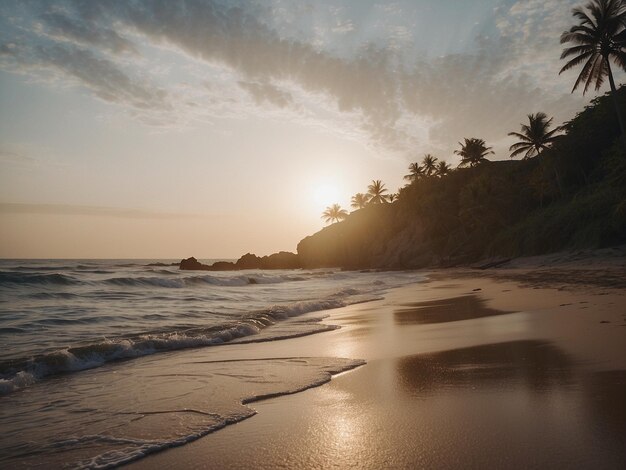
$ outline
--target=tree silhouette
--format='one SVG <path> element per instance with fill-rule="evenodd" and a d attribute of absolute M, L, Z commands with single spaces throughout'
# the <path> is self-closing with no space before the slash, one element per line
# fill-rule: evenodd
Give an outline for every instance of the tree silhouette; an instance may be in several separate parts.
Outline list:
<path fill-rule="evenodd" d="M 410 172 L 410 173 L 404 176 L 404 179 L 409 181 L 412 182 L 418 179 L 423 176 L 424 176 L 424 171 L 422 167 L 417 163 L 415 162 L 416 163 L 411 163 L 408 168 Z"/>
<path fill-rule="evenodd" d="M 486 155 L 494 153 L 491 147 L 487 147 L 485 142 L 483 139 L 473 138 L 465 138 L 464 143 L 458 142 L 462 149 L 453 152 L 461 157 L 461 161 L 459 164 L 460 167 L 465 166 L 473 167 L 486 160 Z"/>
<path fill-rule="evenodd" d="M 507 135 L 516 137 L 520 139 L 519 141 L 510 146 L 509 151 L 512 152 L 510 156 L 512 158 L 524 153 L 523 159 L 527 159 L 539 154 L 543 150 L 547 149 L 558 138 L 555 134 L 562 129 L 559 127 L 549 130 L 553 118 L 548 119 L 546 113 L 540 112 L 536 114 L 530 114 L 527 116 L 529 120 L 529 124 L 521 124 L 522 133 L 512 132 Z"/>
<path fill-rule="evenodd" d="M 382 203 L 387 202 L 386 195 L 384 194 L 388 191 L 380 180 L 373 180 L 372 183 L 368 187 L 368 193 L 370 203 Z"/>
<path fill-rule="evenodd" d="M 348 212 L 341 208 L 340 204 L 334 204 L 331 206 L 327 207 L 325 211 L 323 212 L 321 217 L 328 223 L 337 222 L 344 219 L 348 216 Z"/>
<path fill-rule="evenodd" d="M 436 170 L 437 159 L 433 156 L 430 154 L 426 154 L 423 159 L 422 162 L 422 167 L 426 176 L 430 176 L 434 174 Z"/>
<path fill-rule="evenodd" d="M 365 207 L 369 201 L 369 199 L 367 195 L 362 193 L 357 193 L 352 197 L 351 202 L 351 207 L 355 209 L 361 209 Z"/>
<path fill-rule="evenodd" d="M 558 74 L 584 63 L 583 67 L 572 89 L 572 93 L 584 82 L 583 96 L 593 82 L 597 91 L 604 82 L 605 77 L 608 77 L 612 96 L 622 135 L 626 134 L 621 110 L 618 103 L 615 84 L 610 63 L 611 59 L 620 68 L 626 70 L 626 5 L 623 0 L 592 0 L 583 8 L 576 8 L 572 10 L 573 16 L 579 20 L 579 24 L 574 26 L 570 30 L 563 33 L 561 37 L 561 45 L 570 42 L 576 45 L 564 49 L 561 55 L 561 60 L 573 56 L 563 67 Z"/>
<path fill-rule="evenodd" d="M 440 177 L 446 176 L 446 175 L 450 173 L 451 169 L 450 165 L 444 161 L 439 161 L 436 167 L 435 174 Z"/>
<path fill-rule="evenodd" d="M 389 194 L 387 197 L 387 200 L 391 203 L 398 199 L 398 194 L 394 193 L 393 194 Z"/>

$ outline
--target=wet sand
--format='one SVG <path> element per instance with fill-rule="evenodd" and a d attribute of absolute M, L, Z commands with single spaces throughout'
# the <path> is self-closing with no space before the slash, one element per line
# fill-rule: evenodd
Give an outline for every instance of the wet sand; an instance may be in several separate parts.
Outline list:
<path fill-rule="evenodd" d="M 409 303 L 405 305 L 401 305 L 394 313 L 395 320 L 400 324 L 409 324 L 413 323 L 422 324 L 432 324 L 459 321 L 510 313 L 511 312 L 489 308 L 486 304 L 485 300 L 474 294 L 469 294 L 456 297 L 431 301 Z"/>
<path fill-rule="evenodd" d="M 612 281 L 603 284 L 601 268 L 592 276 L 586 268 L 581 279 L 576 277 L 576 270 L 561 268 L 557 285 L 545 288 L 538 275 L 550 280 L 548 267 L 540 273 L 526 267 L 491 272 L 449 271 L 434 273 L 432 282 L 391 291 L 384 300 L 330 311 L 325 323 L 339 325 L 340 329 L 316 335 L 257 345 L 254 357 L 340 357 L 366 360 L 368 364 L 334 377 L 330 383 L 301 393 L 269 399 L 250 405 L 258 412 L 254 417 L 227 427 L 187 445 L 150 456 L 130 466 L 141 468 L 584 468 L 622 468 L 626 467 L 626 291 L 615 281 L 617 270 L 606 271 Z M 251 349 L 245 344 L 219 347 L 219 360 L 250 359 Z"/>

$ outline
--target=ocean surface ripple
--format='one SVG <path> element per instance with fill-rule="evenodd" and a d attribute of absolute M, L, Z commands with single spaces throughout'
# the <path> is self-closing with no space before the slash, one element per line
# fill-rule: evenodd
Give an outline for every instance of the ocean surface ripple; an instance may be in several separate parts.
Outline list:
<path fill-rule="evenodd" d="M 49 376 L 99 367 L 111 361 L 135 358 L 165 351 L 219 345 L 232 341 L 247 342 L 274 340 L 325 331 L 333 327 L 313 322 L 293 322 L 281 328 L 279 333 L 258 336 L 260 332 L 288 319 L 307 313 L 335 308 L 379 298 L 386 289 L 416 281 L 415 273 L 353 273 L 334 270 L 302 270 L 215 272 L 188 272 L 169 265 L 173 260 L 0 260 L 0 396 L 29 386 Z"/>

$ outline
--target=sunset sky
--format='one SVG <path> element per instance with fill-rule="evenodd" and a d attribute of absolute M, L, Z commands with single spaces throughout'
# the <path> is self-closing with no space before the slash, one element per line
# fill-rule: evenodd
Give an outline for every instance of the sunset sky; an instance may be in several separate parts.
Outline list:
<path fill-rule="evenodd" d="M 557 73 L 561 69 L 559 35 L 574 23 L 571 8 L 583 2 L 567 0 L 257 1 L 4 1 L 0 8 L 0 257 L 59 258 L 235 258 L 248 251 L 262 255 L 281 250 L 294 251 L 299 240 L 324 226 L 320 214 L 326 206 L 336 202 L 348 209 L 351 195 L 365 191 L 371 179 L 381 179 L 393 193 L 401 186 L 409 164 L 429 152 L 455 166 L 459 160 L 452 152 L 464 137 L 484 138 L 495 149 L 497 159 L 508 159 L 509 131 L 517 131 L 527 114 L 543 111 L 560 123 L 574 116 L 595 94 L 570 93 L 578 72 Z"/>

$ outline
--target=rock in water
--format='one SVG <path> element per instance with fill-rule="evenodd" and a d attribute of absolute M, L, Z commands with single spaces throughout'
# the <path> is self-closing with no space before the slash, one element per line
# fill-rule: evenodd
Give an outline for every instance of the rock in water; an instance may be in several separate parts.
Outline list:
<path fill-rule="evenodd" d="M 261 266 L 262 269 L 297 269 L 302 267 L 298 254 L 282 251 L 268 256 L 264 256 L 261 260 L 262 263 Z"/>
<path fill-rule="evenodd" d="M 179 269 L 184 270 L 203 270 L 208 268 L 208 266 L 201 263 L 197 261 L 196 257 L 192 257 L 185 259 L 181 260 Z"/>
<path fill-rule="evenodd" d="M 237 260 L 236 265 L 237 269 L 261 269 L 261 258 L 255 255 L 256 254 L 247 253 L 242 256 Z"/>

